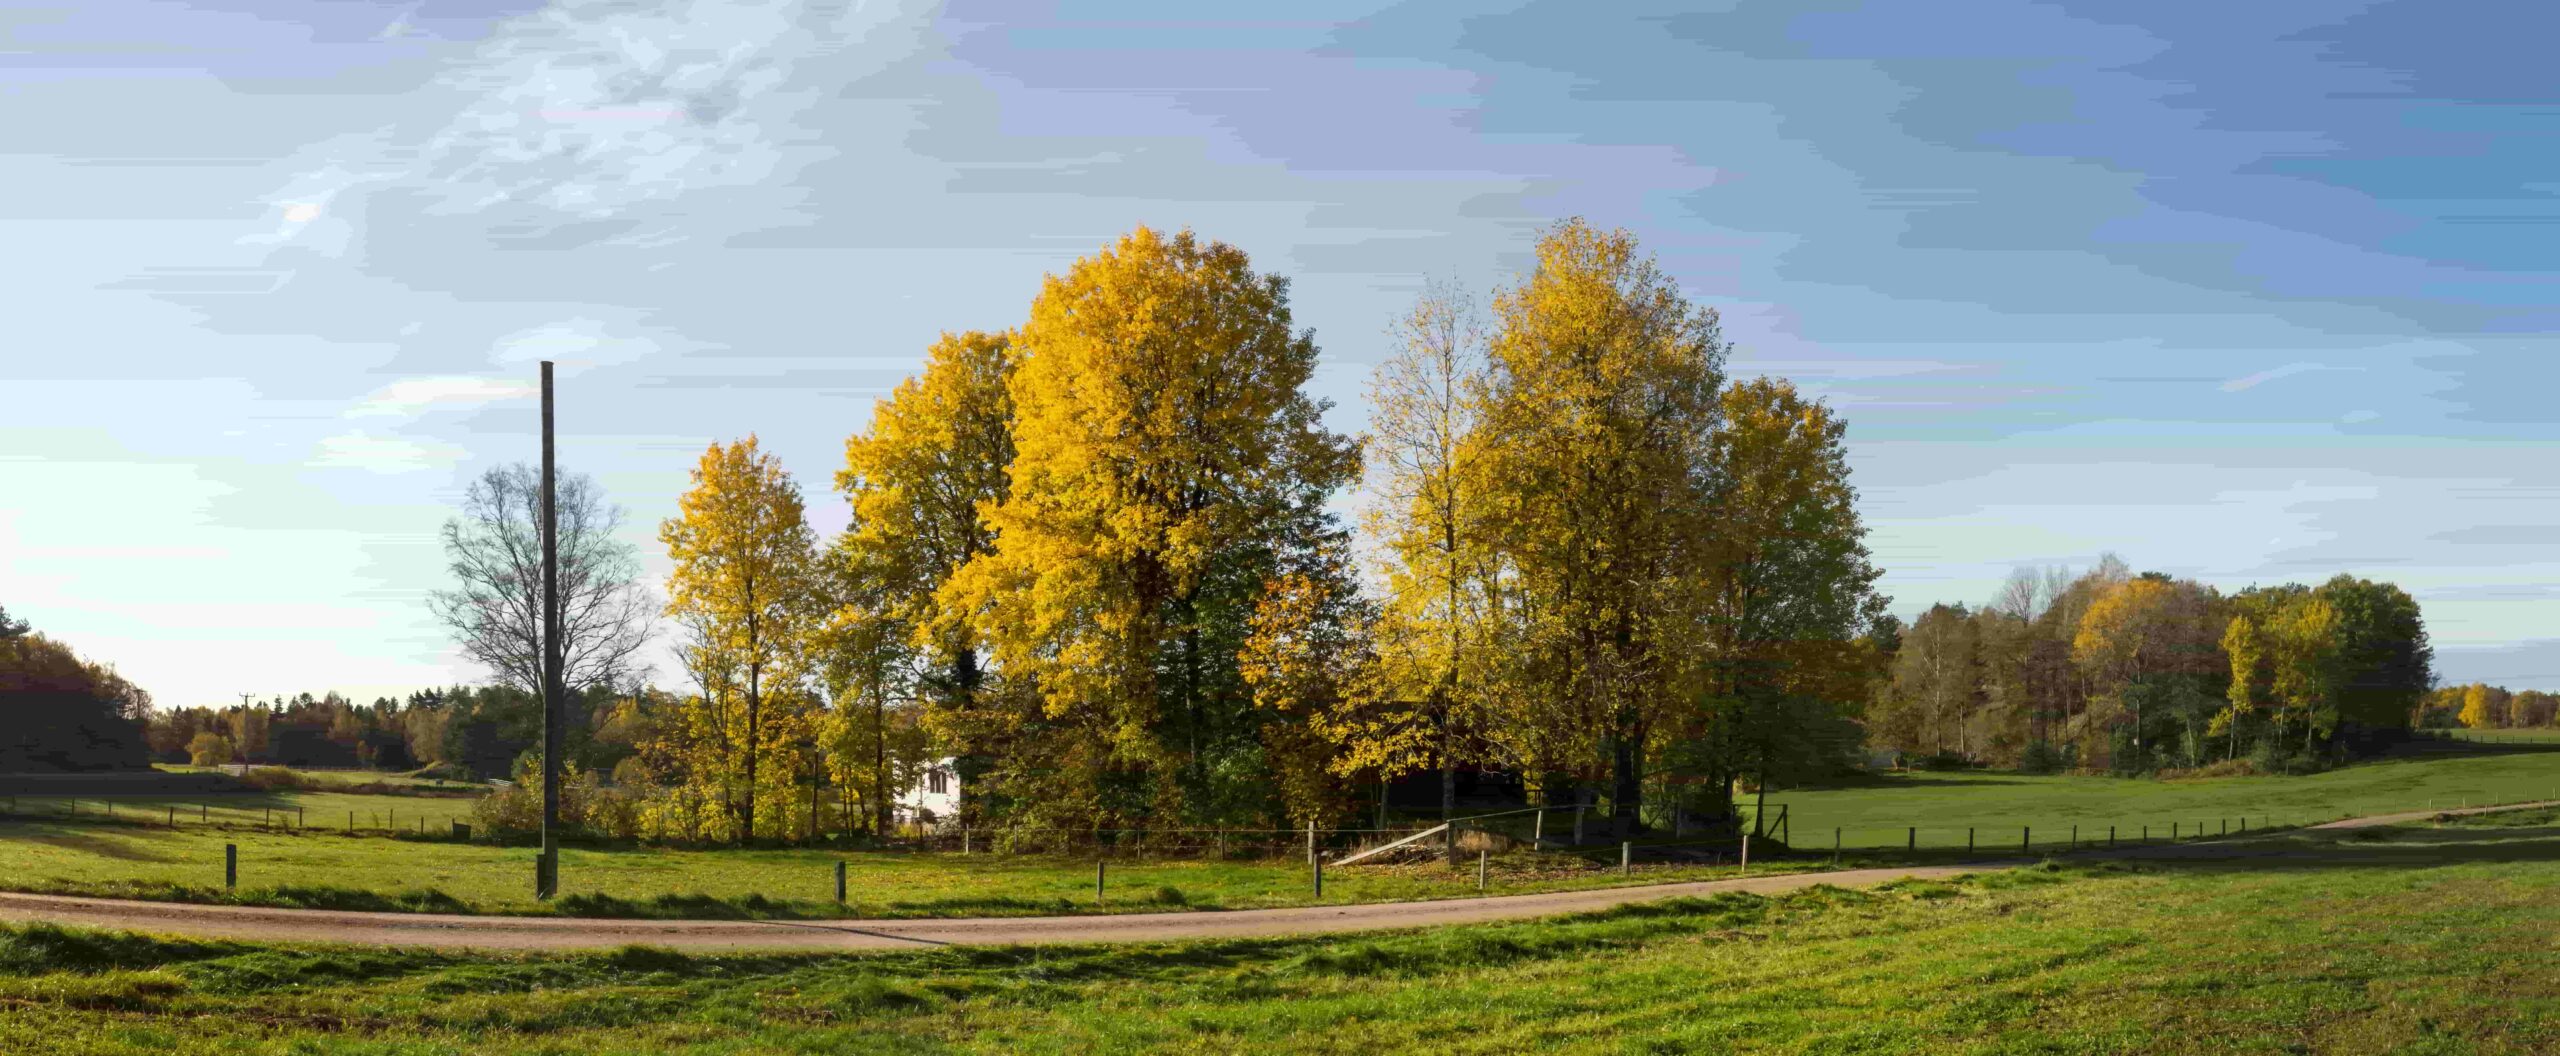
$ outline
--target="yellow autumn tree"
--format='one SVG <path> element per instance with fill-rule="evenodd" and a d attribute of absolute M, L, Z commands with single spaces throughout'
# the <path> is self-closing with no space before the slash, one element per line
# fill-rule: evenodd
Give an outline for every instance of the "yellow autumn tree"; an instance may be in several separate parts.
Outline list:
<path fill-rule="evenodd" d="M 875 407 L 868 430 L 847 440 L 845 466 L 835 481 L 852 505 L 852 520 L 837 545 L 851 574 L 877 593 L 882 614 L 925 635 L 918 643 L 936 653 L 940 668 L 928 690 L 953 707 L 968 707 L 983 677 L 979 649 L 965 620 L 934 621 L 932 608 L 940 587 L 959 569 L 992 548 L 993 532 L 981 513 L 1003 503 L 1013 451 L 1013 410 L 1008 388 L 1014 365 L 1009 335 L 971 332 L 944 335 L 929 348 L 923 374 L 907 379 Z"/>
<path fill-rule="evenodd" d="M 2490 687 L 2481 683 L 2474 683 L 2463 687 L 2461 708 L 2458 719 L 2466 728 L 2479 729 L 2489 728 L 2499 725 L 2500 716 L 2495 713 L 2494 702 Z"/>
<path fill-rule="evenodd" d="M 999 773 L 1035 814 L 1100 819 L 1211 817 L 1259 809 L 1269 795 L 1245 760 L 1260 753 L 1266 712 L 1255 708 L 1237 670 L 1236 651 L 1263 588 L 1286 554 L 1311 550 L 1331 530 L 1323 501 L 1357 471 L 1353 445 L 1321 425 L 1323 405 L 1302 391 L 1318 360 L 1312 335 L 1293 329 L 1284 278 L 1254 273 L 1244 252 L 1220 243 L 1141 228 L 1046 281 L 1018 338 L 1021 358 L 1011 381 L 1015 453 L 1006 497 L 985 511 L 996 541 L 943 587 L 936 629 L 965 618 L 1004 678 L 1016 710 L 1005 735 L 1022 738 Z"/>
<path fill-rule="evenodd" d="M 675 728 L 682 741 L 673 753 L 696 782 L 718 785 L 738 838 L 751 840 L 760 830 L 780 835 L 789 804 L 786 794 L 798 777 L 814 778 L 806 753 L 814 702 L 803 683 L 809 667 L 808 638 L 824 608 L 814 575 L 814 543 L 797 485 L 752 434 L 743 441 L 709 447 L 692 474 L 692 486 L 679 498 L 679 515 L 662 523 L 660 533 L 675 567 L 668 583 L 668 612 L 688 629 L 684 658 L 701 690 Z"/>
<path fill-rule="evenodd" d="M 1273 719 L 1260 724 L 1264 760 L 1286 814 L 1295 823 L 1334 820 L 1348 810 L 1353 800 L 1339 779 L 1339 745 L 1364 742 L 1359 724 L 1375 711 L 1355 699 L 1374 683 L 1369 673 L 1376 664 L 1366 629 L 1373 617 L 1359 590 L 1340 546 L 1328 546 L 1309 563 L 1297 563 L 1267 580 L 1248 622 L 1248 633 L 1238 653 L 1239 670 L 1256 706 Z"/>
<path fill-rule="evenodd" d="M 2227 758 L 2236 758 L 2239 727 L 2256 709 L 2257 672 L 2266 651 L 2256 625 L 2243 614 L 2233 616 L 2220 642 L 2229 663 L 2230 679 L 2226 694 L 2227 706 L 2215 716 L 2209 733 L 2227 736 Z"/>
<path fill-rule="evenodd" d="M 2272 694 L 2278 705 L 2278 723 L 2284 726 L 2301 725 L 2306 753 L 2310 750 L 2316 737 L 2334 729 L 2338 718 L 2337 693 L 2345 673 L 2341 669 L 2339 619 L 2335 609 L 2323 598 L 2304 595 L 2282 608 L 2269 631 L 2272 667 Z"/>
<path fill-rule="evenodd" d="M 867 431 L 849 438 L 836 486 L 849 499 L 853 517 L 830 554 L 839 610 L 828 618 L 823 679 L 835 701 L 826 724 L 830 766 L 849 807 L 857 789 L 877 831 L 890 826 L 891 792 L 919 769 L 933 733 L 959 751 L 984 722 L 976 714 L 985 672 L 977 635 L 966 618 L 936 619 L 938 594 L 955 572 L 992 548 L 993 532 L 982 513 L 1003 501 L 1013 452 L 1010 383 L 1014 362 L 1010 335 L 974 331 L 943 335 L 928 350 L 925 368 L 875 405 Z M 929 711 L 907 707 L 929 701 Z"/>
<path fill-rule="evenodd" d="M 1665 710 L 1679 702 L 1685 640 L 1693 636 L 1695 604 L 1681 595 L 1696 588 L 1700 537 L 1716 530 L 1707 517 L 1707 467 L 1725 350 L 1714 311 L 1692 306 L 1627 232 L 1599 230 L 1577 219 L 1550 227 L 1537 242 L 1535 269 L 1495 299 L 1482 465 L 1508 587 L 1520 606 L 1522 626 L 1507 649 L 1505 697 L 1525 707 L 1500 722 L 1511 753 L 1530 768 L 1571 773 L 1586 784 L 1605 783 L 1617 832 L 1638 825 L 1647 753 Z"/>
<path fill-rule="evenodd" d="M 1391 329 L 1392 350 L 1371 376 L 1368 432 L 1364 439 L 1372 495 L 1365 527 L 1383 546 L 1383 611 L 1374 628 L 1377 663 L 1365 670 L 1369 681 L 1350 702 L 1362 706 L 1359 717 L 1343 716 L 1338 729 L 1347 736 L 1332 766 L 1344 776 L 1366 771 L 1384 778 L 1423 767 L 1439 770 L 1443 818 L 1456 814 L 1456 767 L 1481 752 L 1493 694 L 1481 671 L 1498 604 L 1478 429 L 1487 378 L 1483 324 L 1463 290 L 1435 281 Z M 1455 855 L 1454 829 L 1446 848 Z"/>

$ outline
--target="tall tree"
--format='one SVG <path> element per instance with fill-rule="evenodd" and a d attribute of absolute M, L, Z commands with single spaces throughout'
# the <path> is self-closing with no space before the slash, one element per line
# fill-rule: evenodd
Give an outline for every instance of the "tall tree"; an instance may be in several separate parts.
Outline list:
<path fill-rule="evenodd" d="M 1844 447 L 1845 425 L 1827 405 L 1804 398 L 1788 381 L 1760 378 L 1727 387 L 1709 457 L 1711 535 L 1705 536 L 1703 604 L 1712 661 L 1702 696 L 1711 706 L 1684 725 L 1720 744 L 1707 774 L 1713 813 L 1724 813 L 1734 777 L 1747 774 L 1763 793 L 1774 779 L 1839 762 L 1845 718 L 1873 679 L 1877 656 L 1855 644 L 1882 616 L 1887 600 L 1872 589 L 1881 574 L 1870 559 Z"/>
<path fill-rule="evenodd" d="M 538 694 L 543 683 L 543 580 L 540 476 L 532 467 L 518 463 L 489 468 L 466 488 L 461 514 L 446 521 L 440 534 L 455 588 L 429 593 L 430 608 L 452 633 L 470 659 L 489 668 L 503 683 Z M 619 684 L 632 674 L 650 634 L 651 603 L 638 583 L 636 548 L 614 536 L 624 514 L 583 474 L 569 473 L 558 479 L 556 510 L 558 575 L 564 683 L 573 694 L 590 686 Z"/>
<path fill-rule="evenodd" d="M 1463 289 L 1434 281 L 1391 329 L 1392 351 L 1375 370 L 1370 385 L 1370 431 L 1364 439 L 1374 499 L 1367 516 L 1367 529 L 1386 549 L 1384 616 L 1394 627 L 1376 642 L 1383 658 L 1374 692 L 1415 705 L 1401 711 L 1410 721 L 1368 725 L 1352 753 L 1375 764 L 1382 776 L 1420 765 L 1439 770 L 1443 820 L 1456 816 L 1456 767 L 1481 735 L 1488 695 L 1467 668 L 1483 665 L 1479 653 L 1494 613 L 1491 552 L 1477 429 L 1487 378 L 1483 323 Z M 1444 846 L 1455 864 L 1454 826 Z"/>
<path fill-rule="evenodd" d="M 1269 794 L 1227 761 L 1260 751 L 1262 720 L 1238 674 L 1236 655 L 1255 604 L 1285 550 L 1311 548 L 1328 527 L 1323 500 L 1356 473 L 1356 451 L 1320 423 L 1325 406 L 1302 391 L 1318 360 L 1312 334 L 1293 330 L 1285 278 L 1254 273 L 1244 252 L 1220 243 L 1140 229 L 1046 282 L 1019 337 L 1023 355 L 1009 388 L 1016 415 L 1009 494 L 986 512 L 996 533 L 994 550 L 977 556 L 944 588 L 944 620 L 964 614 L 1021 701 L 1037 708 L 1018 727 L 1046 740 L 1006 778 L 1041 791 L 1035 809 L 1163 818 L 1227 814 Z"/>
<path fill-rule="evenodd" d="M 929 349 L 923 374 L 905 381 L 875 406 L 869 430 L 846 441 L 846 466 L 836 476 L 836 487 L 850 499 L 853 518 L 836 546 L 848 574 L 877 596 L 877 615 L 909 628 L 940 661 L 927 689 L 949 708 L 972 708 L 984 676 L 979 646 L 966 620 L 934 620 L 937 592 L 962 566 L 991 550 L 994 532 L 981 513 L 1001 504 L 1007 495 L 1007 470 L 1013 459 L 1013 410 L 1008 388 L 1015 363 L 1009 335 L 972 332 L 942 335 Z"/>
<path fill-rule="evenodd" d="M 2340 723 L 2358 730 L 2406 730 L 2411 714 L 2433 681 L 2432 651 L 2417 602 L 2399 587 L 2342 574 L 2322 584 L 2314 593 L 2329 604 L 2338 618 L 2339 658 L 2344 680 L 2337 690 Z"/>
<path fill-rule="evenodd" d="M 2244 721 L 2256 711 L 2258 672 L 2266 651 L 2258 630 L 2245 613 L 2232 617 L 2221 640 L 2221 646 L 2229 665 L 2230 679 L 2226 695 L 2227 707 L 2215 722 L 2229 738 L 2226 758 L 2237 758 L 2239 730 Z"/>
<path fill-rule="evenodd" d="M 1540 762 L 1608 783 L 1614 829 L 1629 832 L 1639 824 L 1645 754 L 1656 722 L 1680 693 L 1679 639 L 1695 626 L 1680 615 L 1694 609 L 1679 596 L 1696 584 L 1697 539 L 1713 531 L 1706 518 L 1708 450 L 1726 351 L 1715 312 L 1692 306 L 1629 234 L 1568 220 L 1547 230 L 1537 244 L 1535 270 L 1496 298 L 1485 471 L 1501 490 L 1494 498 L 1504 550 L 1528 620 L 1519 670 L 1532 686 L 1518 697 L 1542 702 L 1535 713 L 1515 720 L 1543 733 Z"/>
<path fill-rule="evenodd" d="M 1934 604 L 1904 633 L 1893 663 L 1891 680 L 1869 721 L 1887 743 L 1906 752 L 1968 756 L 1975 745 L 1971 733 L 1982 697 L 1980 685 L 1979 628 L 1964 605 Z"/>
<path fill-rule="evenodd" d="M 2269 633 L 2273 666 L 2272 691 L 2281 709 L 2281 723 L 2301 723 L 2305 751 L 2311 750 L 2316 737 L 2335 729 L 2337 718 L 2337 692 L 2344 679 L 2341 667 L 2341 646 L 2337 611 L 2323 598 L 2301 594 L 2281 610 Z"/>
<path fill-rule="evenodd" d="M 814 623 L 813 541 L 797 486 L 752 434 L 743 441 L 709 447 L 692 475 L 692 486 L 679 500 L 679 515 L 662 523 L 660 535 L 675 566 L 669 581 L 669 613 L 685 621 L 694 634 L 686 652 L 721 737 L 734 742 L 743 777 L 739 837 L 752 840 L 757 830 L 759 789 L 773 775 L 761 771 L 793 748 L 789 738 L 804 732 L 768 714 L 768 704 L 799 704 L 797 681 L 806 673 L 807 637 Z"/>

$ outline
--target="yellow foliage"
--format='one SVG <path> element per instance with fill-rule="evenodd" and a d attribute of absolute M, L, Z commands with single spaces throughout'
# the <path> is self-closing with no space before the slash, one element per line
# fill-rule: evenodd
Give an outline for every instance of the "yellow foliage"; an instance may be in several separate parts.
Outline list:
<path fill-rule="evenodd" d="M 690 632 L 682 656 L 704 692 L 687 704 L 661 748 L 700 787 L 718 787 L 724 804 L 739 794 L 740 836 L 753 838 L 773 811 L 757 802 L 776 776 L 789 772 L 793 747 L 805 741 L 814 700 L 802 687 L 811 658 L 809 639 L 825 606 L 814 575 L 812 542 L 796 484 L 752 435 L 741 442 L 709 447 L 692 476 L 693 485 L 679 500 L 679 516 L 662 523 L 660 535 L 676 567 L 668 582 L 669 610 Z"/>
<path fill-rule="evenodd" d="M 1190 677 L 1161 685 L 1158 669 L 1170 646 L 1211 617 L 1241 621 L 1245 612 L 1210 613 L 1204 588 L 1214 562 L 1278 544 L 1319 513 L 1321 500 L 1355 473 L 1356 457 L 1347 441 L 1321 427 L 1321 405 L 1301 392 L 1318 359 L 1312 337 L 1292 329 L 1283 278 L 1255 274 L 1241 250 L 1182 233 L 1169 238 L 1142 227 L 1046 281 L 1018 338 L 1020 358 L 1008 388 L 1016 419 L 1009 493 L 985 512 L 997 545 L 972 559 L 942 588 L 939 620 L 967 619 L 1007 676 L 1033 688 L 1045 718 L 1091 733 L 1111 763 L 1161 772 L 1181 754 L 1161 737 L 1159 707 L 1168 701 L 1187 710 L 1202 703 Z"/>

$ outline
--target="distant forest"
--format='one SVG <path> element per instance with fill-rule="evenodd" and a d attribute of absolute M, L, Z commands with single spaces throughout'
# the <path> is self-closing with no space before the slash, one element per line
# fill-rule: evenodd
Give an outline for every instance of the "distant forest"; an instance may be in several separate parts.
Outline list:
<path fill-rule="evenodd" d="M 1922 759 L 2047 771 L 2069 769 L 2140 771 L 2250 760 L 2268 770 L 2320 764 L 2411 727 L 2442 694 L 2430 696 L 2432 653 L 2416 601 L 2397 586 L 2340 575 L 2316 587 L 2288 584 L 2224 595 L 2211 586 L 2154 572 L 2137 575 L 2112 554 L 2087 573 L 2020 570 L 1985 607 L 1935 605 L 1891 643 L 1887 677 L 1865 716 L 1870 744 Z"/>

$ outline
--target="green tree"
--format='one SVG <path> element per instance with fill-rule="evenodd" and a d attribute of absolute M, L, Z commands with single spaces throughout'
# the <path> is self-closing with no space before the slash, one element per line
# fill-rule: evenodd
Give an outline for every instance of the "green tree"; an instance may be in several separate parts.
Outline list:
<path fill-rule="evenodd" d="M 2338 617 L 2339 659 L 2344 678 L 2337 691 L 2339 719 L 2345 725 L 2364 730 L 2403 730 L 2432 681 L 2432 650 L 2417 602 L 2396 585 L 2365 580 L 2342 574 L 2322 584 L 2314 593 L 2329 604 Z"/>
<path fill-rule="evenodd" d="M 1703 608 L 1711 659 L 1701 710 L 1672 726 L 1707 747 L 1708 809 L 1721 816 L 1728 808 L 1733 777 L 1747 775 L 1763 794 L 1773 780 L 1837 765 L 1854 739 L 1847 735 L 1847 718 L 1872 682 L 1878 657 L 1855 643 L 1882 616 L 1887 600 L 1873 590 L 1880 573 L 1869 557 L 1846 456 L 1845 425 L 1828 406 L 1803 397 L 1788 381 L 1760 378 L 1732 385 L 1723 392 L 1721 421 L 1710 446 L 1710 515 L 1716 532 L 1705 537 Z"/>

